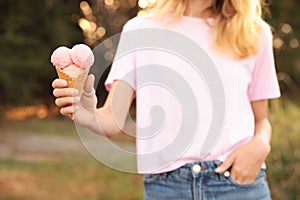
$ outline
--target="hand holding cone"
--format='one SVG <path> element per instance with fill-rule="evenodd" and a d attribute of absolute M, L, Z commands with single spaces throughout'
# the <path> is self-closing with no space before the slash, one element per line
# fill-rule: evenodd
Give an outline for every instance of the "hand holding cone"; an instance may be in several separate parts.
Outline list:
<path fill-rule="evenodd" d="M 79 44 L 70 49 L 63 46 L 58 48 L 52 53 L 51 58 L 51 62 L 55 67 L 59 78 L 67 81 L 69 87 L 77 89 L 79 92 L 79 97 L 82 94 L 85 82 L 89 72 L 90 67 L 94 64 L 94 55 L 91 49 L 87 46 L 83 44 Z M 74 116 L 72 114 L 71 118 L 74 120 Z"/>

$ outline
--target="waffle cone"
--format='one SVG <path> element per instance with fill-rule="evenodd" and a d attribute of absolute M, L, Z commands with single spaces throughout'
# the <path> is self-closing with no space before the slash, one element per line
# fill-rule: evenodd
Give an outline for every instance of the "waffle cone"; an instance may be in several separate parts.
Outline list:
<path fill-rule="evenodd" d="M 59 67 L 55 66 L 57 73 L 59 78 L 67 81 L 68 85 L 68 87 L 74 88 L 78 90 L 79 92 L 79 96 L 83 95 L 82 94 L 85 83 L 87 77 L 89 72 L 89 68 L 87 68 L 83 71 L 76 77 L 74 77 L 70 76 L 61 69 Z"/>
<path fill-rule="evenodd" d="M 59 78 L 64 80 L 67 81 L 68 85 L 68 87 L 77 89 L 79 92 L 79 96 L 81 96 L 84 88 L 85 82 L 89 72 L 89 68 L 87 68 L 80 73 L 77 77 L 74 77 L 70 76 L 61 69 L 59 67 L 55 66 L 57 73 Z M 74 116 L 72 113 L 71 117 L 74 121 Z"/>

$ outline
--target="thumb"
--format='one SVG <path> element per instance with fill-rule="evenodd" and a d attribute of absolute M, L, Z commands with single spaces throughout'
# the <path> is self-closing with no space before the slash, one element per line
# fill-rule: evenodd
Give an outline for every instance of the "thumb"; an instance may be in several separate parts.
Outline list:
<path fill-rule="evenodd" d="M 85 109 L 90 111 L 96 109 L 97 99 L 96 95 L 95 94 L 94 83 L 95 79 L 94 75 L 90 74 L 87 78 L 84 88 L 81 98 L 80 103 L 81 101 L 81 104 Z"/>
<path fill-rule="evenodd" d="M 235 158 L 234 155 L 231 154 L 220 166 L 215 169 L 215 172 L 218 173 L 223 173 L 230 168 L 233 164 L 235 159 L 233 158 Z"/>
<path fill-rule="evenodd" d="M 94 83 L 95 78 L 94 75 L 90 74 L 87 78 L 84 88 L 84 94 L 88 96 L 94 92 L 94 87 L 93 89 Z"/>

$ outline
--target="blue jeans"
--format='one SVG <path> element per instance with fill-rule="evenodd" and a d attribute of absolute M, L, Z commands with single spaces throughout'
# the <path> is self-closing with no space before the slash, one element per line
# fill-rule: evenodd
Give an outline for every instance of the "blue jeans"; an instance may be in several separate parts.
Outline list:
<path fill-rule="evenodd" d="M 144 175 L 144 200 L 211 200 L 269 200 L 271 199 L 265 172 L 262 168 L 255 181 L 248 184 L 242 184 L 238 183 L 231 178 L 229 172 L 222 174 L 218 174 L 214 172 L 215 168 L 219 166 L 222 163 L 218 161 L 210 161 L 208 162 L 198 162 L 185 165 L 173 171 L 159 174 L 148 174 Z"/>

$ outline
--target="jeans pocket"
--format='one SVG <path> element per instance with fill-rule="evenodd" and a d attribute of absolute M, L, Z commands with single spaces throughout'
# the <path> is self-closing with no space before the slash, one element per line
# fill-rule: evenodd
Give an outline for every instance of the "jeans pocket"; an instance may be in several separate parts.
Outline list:
<path fill-rule="evenodd" d="M 254 181 L 250 183 L 240 183 L 236 181 L 230 176 L 227 178 L 230 183 L 236 186 L 241 187 L 250 187 L 255 186 L 266 181 L 266 174 L 264 170 L 262 169 L 261 169 L 258 175 Z"/>

